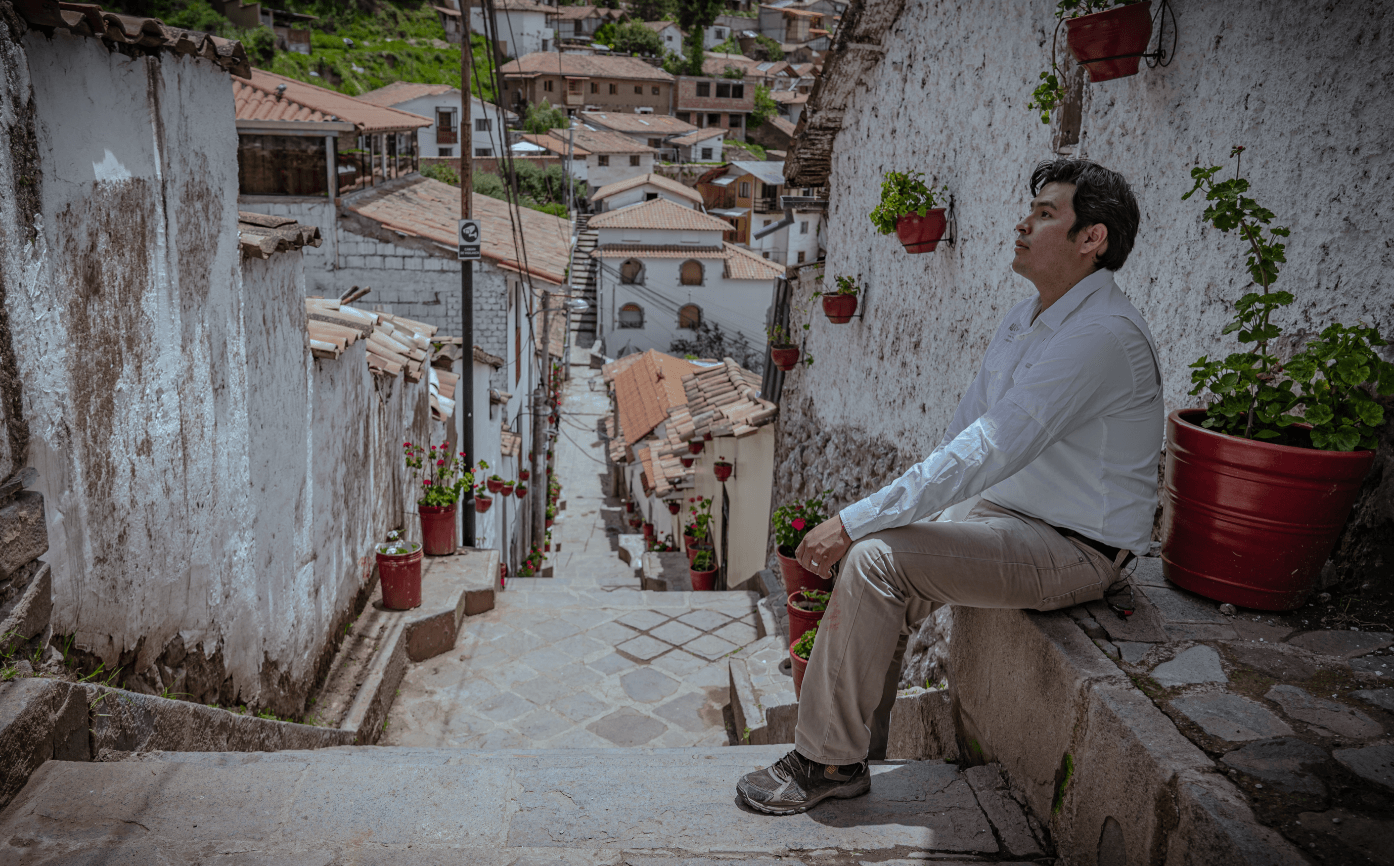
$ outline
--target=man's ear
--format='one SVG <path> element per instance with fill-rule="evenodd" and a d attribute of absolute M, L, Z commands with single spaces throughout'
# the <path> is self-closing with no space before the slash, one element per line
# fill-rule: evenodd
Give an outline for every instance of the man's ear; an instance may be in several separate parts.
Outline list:
<path fill-rule="evenodd" d="M 1096 257 L 1106 252 L 1108 244 L 1108 229 L 1103 223 L 1095 223 L 1082 231 L 1082 242 L 1079 250 L 1081 254 Z"/>

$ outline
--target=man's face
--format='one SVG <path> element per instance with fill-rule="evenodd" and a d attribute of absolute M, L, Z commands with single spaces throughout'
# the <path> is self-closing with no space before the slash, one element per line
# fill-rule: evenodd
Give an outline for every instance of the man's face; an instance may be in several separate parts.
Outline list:
<path fill-rule="evenodd" d="M 1039 278 L 1072 274 L 1080 268 L 1081 258 L 1080 248 L 1086 241 L 1087 231 L 1080 231 L 1073 240 L 1067 236 L 1076 219 L 1072 204 L 1075 188 L 1075 184 L 1054 182 L 1045 185 L 1031 203 L 1030 214 L 1016 226 L 1017 238 L 1012 266 L 1014 271 L 1035 283 Z"/>

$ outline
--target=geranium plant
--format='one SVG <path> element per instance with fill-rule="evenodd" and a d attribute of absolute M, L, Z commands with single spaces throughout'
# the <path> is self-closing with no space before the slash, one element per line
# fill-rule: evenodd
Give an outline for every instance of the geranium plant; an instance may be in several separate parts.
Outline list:
<path fill-rule="evenodd" d="M 457 502 L 462 491 L 474 484 L 474 474 L 463 466 L 465 453 L 452 454 L 447 445 L 431 446 L 427 449 L 410 442 L 404 442 L 403 449 L 405 463 L 412 472 L 413 481 L 420 481 L 421 494 L 417 505 L 435 507 L 452 505 Z"/>
<path fill-rule="evenodd" d="M 832 490 L 826 490 L 814 497 L 782 505 L 773 512 L 772 520 L 776 543 L 779 548 L 788 550 L 785 556 L 791 556 L 808 532 L 814 527 L 827 519 L 824 497 L 829 496 Z"/>
<path fill-rule="evenodd" d="M 923 173 L 918 171 L 905 172 L 891 171 L 884 174 L 880 203 L 870 212 L 869 216 L 873 224 L 881 234 L 892 234 L 896 232 L 898 222 L 901 217 L 913 214 L 923 217 L 931 210 L 940 206 L 940 195 L 948 192 L 947 184 L 937 191 L 925 185 Z"/>
<path fill-rule="evenodd" d="M 1245 247 L 1248 273 L 1261 290 L 1247 292 L 1235 304 L 1235 316 L 1221 332 L 1252 348 L 1212 360 L 1206 355 L 1191 365 L 1194 396 L 1208 391 L 1210 400 L 1202 426 L 1229 435 L 1261 440 L 1334 451 L 1374 450 L 1385 413 L 1371 393 L 1394 394 L 1394 365 L 1381 359 L 1375 349 L 1386 344 L 1374 327 L 1331 324 L 1284 364 L 1269 348 L 1282 332 L 1271 320 L 1273 312 L 1294 302 L 1293 294 L 1272 288 L 1285 261 L 1285 239 L 1290 229 L 1271 225 L 1275 215 L 1247 195 L 1250 182 L 1239 173 L 1243 147 L 1232 148 L 1236 174 L 1228 180 L 1215 181 L 1223 166 L 1197 167 L 1190 172 L 1196 184 L 1182 198 L 1203 192 L 1208 203 L 1203 219 L 1224 233 L 1236 231 Z M 1308 432 L 1292 426 L 1300 422 L 1310 426 Z"/>
<path fill-rule="evenodd" d="M 834 295 L 850 295 L 855 296 L 860 294 L 861 290 L 861 286 L 858 278 L 846 276 L 837 276 L 835 279 L 836 289 L 830 292 L 816 291 L 813 296 L 818 297 L 825 294 Z"/>
<path fill-rule="evenodd" d="M 690 535 L 699 543 L 710 539 L 711 510 L 712 498 L 696 497 L 688 500 L 694 507 L 693 521 L 690 525 Z"/>
<path fill-rule="evenodd" d="M 816 625 L 808 630 L 792 645 L 791 650 L 793 654 L 806 661 L 810 658 L 818 629 Z"/>
<path fill-rule="evenodd" d="M 831 598 L 831 592 L 813 589 L 801 590 L 803 596 L 794 603 L 798 608 L 809 612 L 822 612 L 826 610 Z"/>
<path fill-rule="evenodd" d="M 690 570 L 701 573 L 715 569 L 715 555 L 714 550 L 705 548 L 698 551 L 693 558 Z"/>

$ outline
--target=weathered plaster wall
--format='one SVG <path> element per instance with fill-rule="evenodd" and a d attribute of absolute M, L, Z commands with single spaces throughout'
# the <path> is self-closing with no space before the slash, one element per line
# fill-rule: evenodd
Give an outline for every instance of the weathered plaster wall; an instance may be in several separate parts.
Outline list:
<path fill-rule="evenodd" d="M 23 466 L 29 439 L 29 426 L 24 416 L 23 387 L 15 352 L 7 296 L 23 289 L 25 264 L 34 251 L 30 244 L 35 239 L 34 218 L 40 210 L 39 197 L 43 180 L 38 158 L 38 143 L 34 128 L 33 99 L 27 62 L 18 41 L 27 27 L 7 5 L 0 20 L 0 127 L 3 131 L 5 146 L 0 147 L 0 480 L 6 479 Z"/>
<path fill-rule="evenodd" d="M 290 217 L 305 225 L 319 227 L 322 240 L 320 247 L 306 247 L 302 250 L 308 294 L 326 297 L 339 297 L 343 292 L 335 292 L 336 282 L 332 279 L 333 267 L 337 257 L 339 240 L 336 233 L 337 207 L 326 197 L 278 196 L 238 196 L 238 203 L 241 210 L 268 215 Z"/>
<path fill-rule="evenodd" d="M 827 275 L 860 274 L 869 286 L 865 320 L 833 326 L 817 311 L 807 342 L 816 364 L 788 375 L 784 392 L 776 502 L 832 486 L 838 507 L 872 491 L 928 452 L 941 436 L 1002 314 L 1034 289 L 1009 269 L 1014 224 L 1024 215 L 1033 163 L 1052 156 L 1050 129 L 1025 107 L 1039 72 L 1049 64 L 1053 5 L 995 0 L 971 4 L 910 2 L 887 39 L 887 54 L 858 87 L 835 145 L 830 186 Z M 1291 335 L 1313 332 L 1332 320 L 1373 322 L 1394 333 L 1394 254 L 1385 238 L 1394 133 L 1394 68 L 1388 64 L 1394 9 L 1373 0 L 1318 6 L 1271 1 L 1237 5 L 1172 0 L 1180 32 L 1178 55 L 1167 68 L 1144 69 L 1136 76 L 1086 87 L 1081 152 L 1131 179 L 1143 214 L 1138 246 L 1116 279 L 1146 316 L 1158 341 L 1168 408 L 1190 405 L 1188 364 L 1201 355 L 1234 350 L 1218 333 L 1248 281 L 1238 241 L 1201 224 L 1202 202 L 1181 202 L 1193 166 L 1225 163 L 1232 144 L 1245 144 L 1244 167 L 1256 197 L 1292 228 L 1282 284 L 1299 298 L 1280 318 Z M 920 169 L 936 184 L 947 183 L 956 200 L 958 243 L 930 254 L 906 255 L 894 238 L 877 235 L 866 215 L 878 201 L 881 174 L 890 169 Z M 812 286 L 805 283 L 797 295 L 806 308 Z"/>

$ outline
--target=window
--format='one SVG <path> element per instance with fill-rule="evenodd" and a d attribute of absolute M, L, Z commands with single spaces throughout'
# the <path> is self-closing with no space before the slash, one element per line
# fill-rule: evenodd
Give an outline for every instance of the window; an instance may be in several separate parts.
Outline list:
<path fill-rule="evenodd" d="M 438 156 L 443 157 L 453 157 L 453 147 L 438 147 Z"/>
<path fill-rule="evenodd" d="M 549 92 L 553 92 L 554 88 L 554 82 L 551 80 L 544 80 L 543 85 L 544 91 Z"/>
<path fill-rule="evenodd" d="M 707 147 L 701 149 L 701 161 L 711 161 L 713 158 L 713 148 Z"/>
<path fill-rule="evenodd" d="M 543 39 L 541 43 L 541 51 L 546 52 L 550 50 L 550 41 L 547 39 Z"/>
<path fill-rule="evenodd" d="M 731 98 L 731 83 L 718 83 L 716 87 L 716 96 L 719 98 Z"/>
<path fill-rule="evenodd" d="M 801 264 L 805 262 L 806 256 L 806 251 L 799 251 L 797 254 L 797 263 Z"/>
<path fill-rule="evenodd" d="M 721 121 L 722 115 L 718 113 L 707 114 L 707 125 L 718 127 L 721 125 Z"/>
<path fill-rule="evenodd" d="M 590 93 L 595 94 L 599 94 L 599 84 L 596 82 L 591 82 L 590 87 Z"/>
<path fill-rule="evenodd" d="M 693 260 L 688 260 L 681 265 L 680 274 L 680 283 L 683 285 L 701 285 L 703 277 L 703 268 L 699 261 Z"/>
<path fill-rule="evenodd" d="M 711 94 L 711 82 L 701 81 L 696 83 L 696 95 L 699 97 L 709 97 Z"/>
<path fill-rule="evenodd" d="M 648 138 L 648 146 L 657 149 L 661 147 L 661 139 L 657 138 Z"/>
<path fill-rule="evenodd" d="M 651 87 L 651 95 L 655 96 L 660 95 L 660 87 L 656 85 Z"/>
<path fill-rule="evenodd" d="M 762 257 L 767 260 L 770 259 L 770 253 L 768 252 L 762 252 Z M 767 223 L 768 225 L 768 220 Z"/>
<path fill-rule="evenodd" d="M 598 166 L 603 167 L 609 167 L 609 155 L 599 155 L 597 158 L 597 162 Z"/>
<path fill-rule="evenodd" d="M 438 131 L 449 132 L 453 132 L 455 128 L 455 113 L 453 109 L 436 109 Z"/>
<path fill-rule="evenodd" d="M 738 195 L 742 198 L 748 198 L 750 195 L 750 181 L 741 181 L 739 184 L 739 190 Z"/>
<path fill-rule="evenodd" d="M 642 95 L 643 91 L 642 85 L 634 85 L 634 91 L 636 95 Z"/>
<path fill-rule="evenodd" d="M 651 201 L 655 200 L 659 197 L 658 193 L 652 192 L 646 192 L 644 201 Z"/>
<path fill-rule="evenodd" d="M 478 147 L 474 149 L 474 157 L 492 157 L 493 155 L 492 148 L 484 147 Z"/>
<path fill-rule="evenodd" d="M 681 122 L 686 123 L 691 123 L 691 116 L 690 112 L 678 112 L 677 117 Z"/>
<path fill-rule="evenodd" d="M 325 139 L 317 137 L 246 135 L 238 136 L 239 193 L 249 195 L 283 195 L 326 196 L 328 184 Z M 349 166 L 348 155 L 341 155 L 340 172 Z M 351 177 L 340 176 L 340 185 L 353 182 Z"/>
<path fill-rule="evenodd" d="M 488 133 L 492 131 L 492 120 L 489 118 L 478 118 L 474 120 L 474 131 L 479 132 Z"/>
<path fill-rule="evenodd" d="M 804 235 L 808 234 L 809 228 L 809 222 L 805 220 L 800 222 L 800 234 Z"/>
<path fill-rule="evenodd" d="M 618 328 L 643 328 L 644 324 L 644 316 L 642 307 L 633 303 L 626 303 L 620 309 L 618 315 Z"/>
<path fill-rule="evenodd" d="M 611 83 L 609 87 L 608 91 L 610 95 L 617 95 L 617 84 Z"/>
<path fill-rule="evenodd" d="M 681 329 L 688 329 L 695 330 L 701 325 L 701 310 L 696 304 L 689 304 L 682 307 L 679 311 L 679 316 L 678 327 Z"/>
<path fill-rule="evenodd" d="M 583 92 L 584 83 L 581 79 L 569 78 L 567 81 L 567 93 L 578 96 Z"/>
<path fill-rule="evenodd" d="M 738 114 L 731 114 L 729 117 L 729 127 L 733 129 L 739 129 L 742 125 L 742 116 Z"/>
<path fill-rule="evenodd" d="M 639 166 L 641 160 L 640 155 L 634 154 L 636 155 L 630 155 L 629 160 L 629 165 L 635 167 Z"/>
<path fill-rule="evenodd" d="M 640 285 L 644 283 L 642 262 L 636 259 L 627 259 L 620 267 L 620 280 L 622 284 L 635 284 Z"/>
<path fill-rule="evenodd" d="M 726 32 L 724 28 L 715 28 L 715 39 L 723 41 L 727 38 Z"/>
<path fill-rule="evenodd" d="M 741 83 L 735 83 L 731 85 L 731 96 L 735 99 L 743 99 L 744 91 L 744 85 Z"/>

